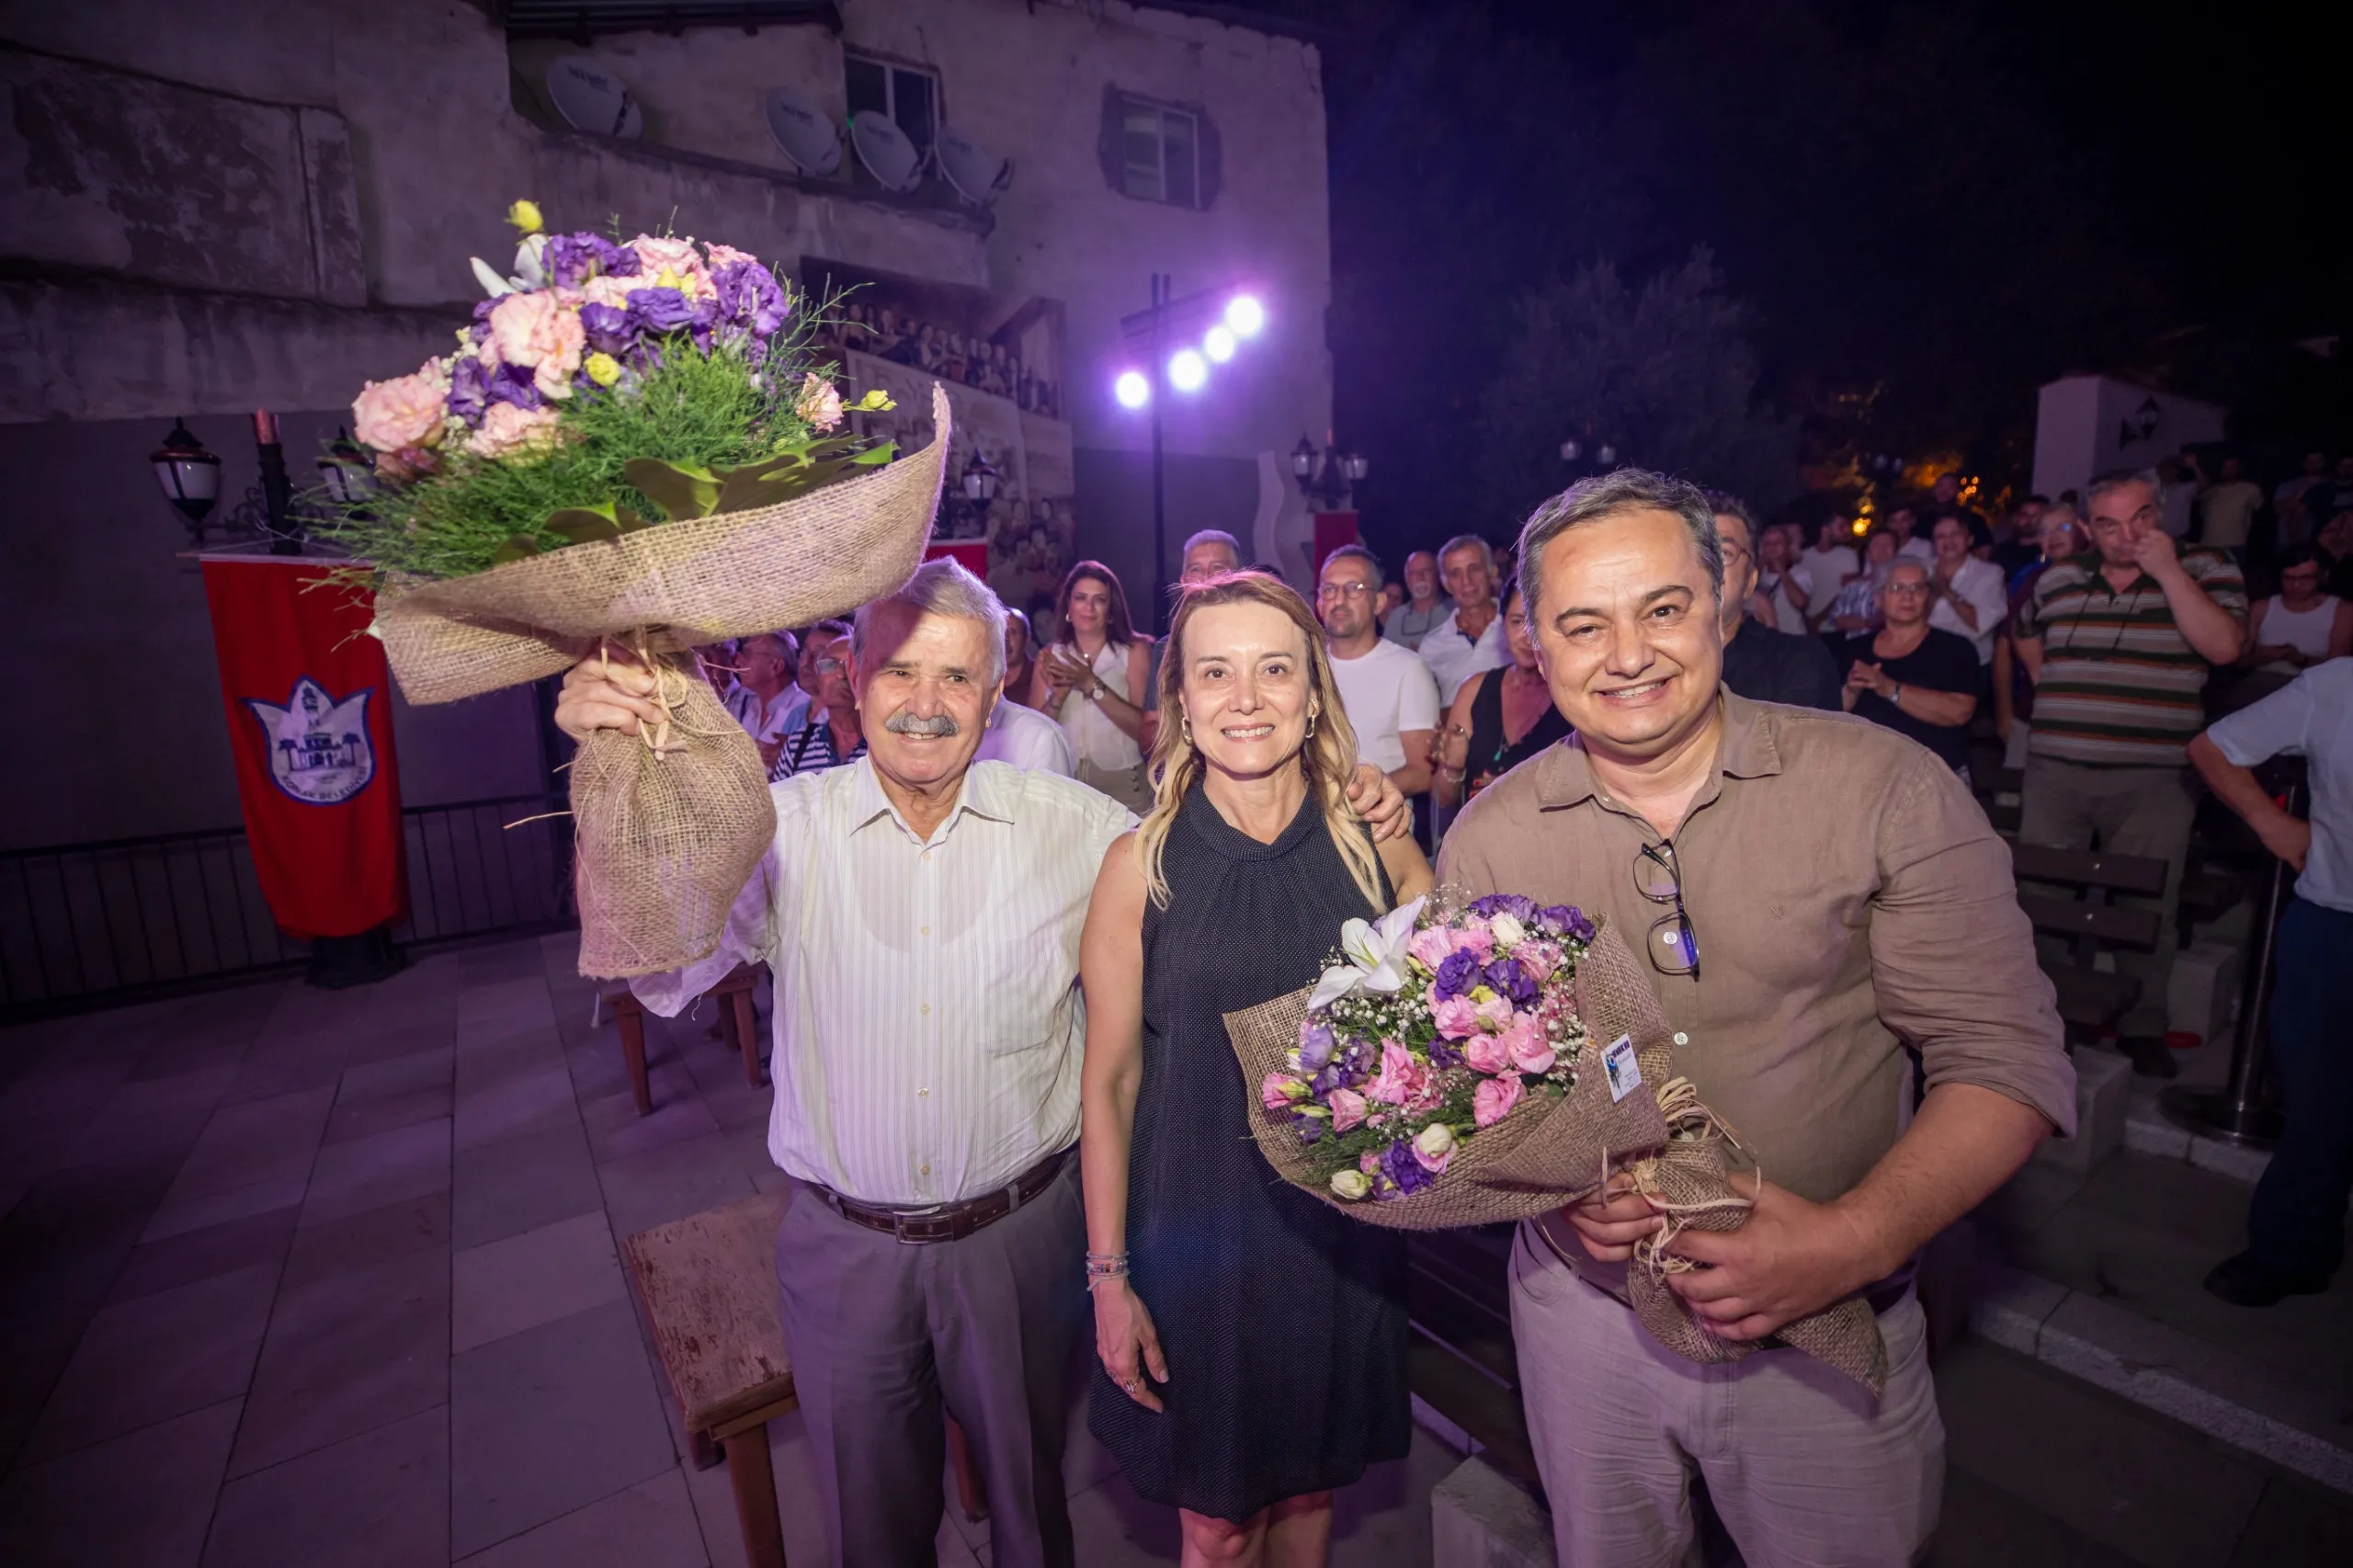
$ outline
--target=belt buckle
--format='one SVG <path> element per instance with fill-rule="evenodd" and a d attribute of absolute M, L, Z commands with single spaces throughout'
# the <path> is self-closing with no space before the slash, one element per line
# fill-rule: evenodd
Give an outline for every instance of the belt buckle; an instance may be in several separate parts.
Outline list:
<path fill-rule="evenodd" d="M 936 1204 L 921 1210 L 893 1210 L 892 1214 L 892 1234 L 900 1244 L 915 1245 L 927 1244 L 927 1238 L 906 1235 L 906 1224 L 911 1220 L 921 1221 L 939 1219 L 944 1211 L 945 1206 Z"/>

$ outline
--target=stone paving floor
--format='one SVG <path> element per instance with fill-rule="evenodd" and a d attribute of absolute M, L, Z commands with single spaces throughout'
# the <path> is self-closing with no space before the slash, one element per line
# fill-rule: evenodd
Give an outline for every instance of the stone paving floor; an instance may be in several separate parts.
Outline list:
<path fill-rule="evenodd" d="M 0 1031 L 0 1564 L 178 1568 L 334 1564 L 722 1568 L 743 1561 L 724 1471 L 694 1470 L 616 1257 L 616 1237 L 778 1185 L 763 1138 L 767 1098 L 701 1021 L 648 1022 L 656 1111 L 633 1113 L 612 1026 L 591 1027 L 591 994 L 561 937 L 437 954 L 386 983 L 351 994 L 262 984 Z M 2211 1441 L 2005 1352 L 1964 1341 L 1940 1365 L 1953 1471 L 1937 1563 L 2246 1565 L 2344 1562 L 2353 1506 Z M 1420 1433 L 1412 1454 L 1343 1494 L 1336 1560 L 1347 1568 L 1427 1563 L 1429 1494 L 1457 1456 Z M 1066 1466 L 1083 1564 L 1174 1562 L 1175 1519 L 1137 1501 L 1082 1431 Z M 795 1418 L 770 1428 L 791 1560 L 819 1561 L 808 1467 Z M 950 1513 L 938 1541 L 947 1568 L 986 1563 L 986 1534 Z"/>

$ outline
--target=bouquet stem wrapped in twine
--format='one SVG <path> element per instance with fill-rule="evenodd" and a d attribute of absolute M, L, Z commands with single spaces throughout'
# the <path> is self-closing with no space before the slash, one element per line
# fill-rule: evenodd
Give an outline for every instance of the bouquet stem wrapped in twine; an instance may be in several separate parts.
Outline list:
<path fill-rule="evenodd" d="M 404 694 L 414 704 L 443 703 L 556 675 L 602 650 L 625 646 L 654 673 L 665 720 L 640 737 L 600 732 L 581 746 L 571 775 L 583 975 L 611 979 L 676 969 L 715 950 L 730 909 L 775 834 L 774 810 L 757 750 L 695 668 L 692 648 L 840 615 L 901 587 L 919 564 L 940 491 L 951 430 L 946 391 L 935 385 L 932 415 L 937 438 L 919 453 L 775 506 L 674 521 L 611 539 L 581 543 L 460 578 L 400 585 L 380 592 L 375 627 Z"/>
<path fill-rule="evenodd" d="M 1529 1103 L 1459 1147 L 1442 1176 L 1428 1188 L 1394 1199 L 1342 1200 L 1315 1175 L 1312 1152 L 1290 1125 L 1252 1100 L 1251 1123 L 1261 1151 L 1279 1176 L 1362 1221 L 1392 1229 L 1426 1230 L 1461 1228 L 1546 1215 L 1599 1191 L 1613 1168 L 1622 1168 L 1669 1216 L 1668 1231 L 1628 1270 L 1632 1307 L 1658 1341 L 1696 1362 L 1722 1363 L 1778 1343 L 1799 1348 L 1864 1383 L 1876 1394 L 1884 1387 L 1887 1358 L 1875 1318 L 1865 1302 L 1852 1299 L 1790 1324 L 1766 1340 L 1750 1344 L 1718 1339 L 1665 1283 L 1666 1274 L 1694 1266 L 1658 1249 L 1679 1229 L 1735 1230 L 1752 1207 L 1729 1180 L 1730 1135 L 1703 1107 L 1689 1083 L 1674 1075 L 1670 1028 L 1643 965 L 1614 928 L 1604 925 L 1576 966 L 1574 987 L 1577 1012 L 1588 1033 L 1576 1062 L 1576 1085 L 1564 1099 L 1545 1107 Z M 1310 987 L 1223 1017 L 1248 1085 L 1282 1068 L 1307 1015 Z M 1611 1095 L 1600 1053 L 1622 1035 L 1632 1042 L 1643 1085 L 1620 1099 Z"/>

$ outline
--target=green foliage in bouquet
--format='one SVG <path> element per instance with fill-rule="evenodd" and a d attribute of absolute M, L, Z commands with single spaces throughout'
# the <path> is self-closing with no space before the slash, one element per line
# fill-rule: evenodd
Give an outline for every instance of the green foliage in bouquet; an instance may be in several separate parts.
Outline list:
<path fill-rule="evenodd" d="M 587 540 L 613 537 L 657 522 L 760 506 L 792 498 L 858 468 L 887 463 L 896 449 L 850 435 L 822 435 L 795 408 L 808 365 L 803 338 L 771 346 L 762 375 L 755 376 L 742 347 L 722 343 L 701 354 L 681 333 L 653 368 L 603 389 L 577 393 L 563 411 L 562 436 L 528 459 L 456 454 L 439 473 L 341 506 L 320 533 L 369 562 L 369 577 L 449 578 Z"/>

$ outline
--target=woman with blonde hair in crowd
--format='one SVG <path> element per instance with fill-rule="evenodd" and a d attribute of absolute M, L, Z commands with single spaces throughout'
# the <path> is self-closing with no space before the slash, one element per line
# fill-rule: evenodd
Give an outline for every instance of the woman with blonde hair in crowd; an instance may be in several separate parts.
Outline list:
<path fill-rule="evenodd" d="M 1062 638 L 1037 654 L 1028 703 L 1061 723 L 1077 757 L 1078 778 L 1141 813 L 1153 799 L 1140 743 L 1146 722 L 1144 700 L 1149 677 L 1151 638 L 1135 632 L 1124 590 L 1115 574 L 1100 562 L 1086 559 L 1074 564 L 1063 580 L 1054 609 Z"/>
<path fill-rule="evenodd" d="M 1087 1010 L 1081 1145 L 1100 1375 L 1092 1392 L 1090 1425 L 1141 1496 L 1181 1510 L 1185 1562 L 1316 1568 L 1329 1560 L 1332 1491 L 1408 1449 L 1404 1235 L 1362 1224 L 1278 1178 L 1256 1147 L 1246 1117 L 1256 1089 L 1245 1083 L 1222 1017 L 1313 983 L 1349 917 L 1370 918 L 1429 889 L 1431 870 L 1409 835 L 1377 846 L 1345 798 L 1357 751 L 1316 619 L 1303 599 L 1275 577 L 1245 571 L 1180 586 L 1161 674 L 1153 805 L 1139 829 L 1111 846 L 1094 890 L 1080 955 Z"/>

